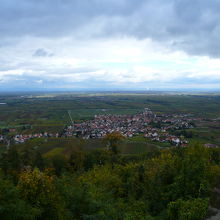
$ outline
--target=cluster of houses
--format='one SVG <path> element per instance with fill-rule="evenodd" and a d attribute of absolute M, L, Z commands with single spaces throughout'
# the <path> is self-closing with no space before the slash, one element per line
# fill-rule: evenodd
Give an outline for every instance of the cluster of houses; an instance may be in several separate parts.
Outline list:
<path fill-rule="evenodd" d="M 168 115 L 162 115 L 158 116 L 149 109 L 145 107 L 144 111 L 137 114 L 131 115 L 113 115 L 109 114 L 99 115 L 95 115 L 94 119 L 80 123 L 75 124 L 68 126 L 64 133 L 65 136 L 74 136 L 81 137 L 85 139 L 94 138 L 101 138 L 107 134 L 115 131 L 120 132 L 123 136 L 127 137 L 131 137 L 142 134 L 147 138 L 149 138 L 154 141 L 165 142 L 169 142 L 175 145 L 184 145 L 188 143 L 183 137 L 178 137 L 174 135 L 169 134 L 169 130 L 175 130 L 182 129 L 193 128 L 192 123 L 192 118 L 190 114 Z"/>
<path fill-rule="evenodd" d="M 126 137 L 131 137 L 136 134 L 139 134 L 140 132 L 144 132 L 145 126 L 153 120 L 156 116 L 150 111 L 151 110 L 146 108 L 143 113 L 141 113 L 133 115 L 113 115 L 109 114 L 101 115 L 95 115 L 93 120 L 91 120 L 73 125 L 68 127 L 65 132 L 66 137 L 67 136 L 80 136 L 87 139 L 90 138 L 100 138 L 104 136 L 108 133 L 110 133 L 114 131 L 118 131 L 119 132 Z"/>
<path fill-rule="evenodd" d="M 59 137 L 59 134 L 58 133 L 52 134 L 54 133 L 50 133 L 44 132 L 44 133 L 28 134 L 21 134 L 15 135 L 13 139 L 14 139 L 15 143 L 23 143 L 28 140 L 35 138 L 44 138 L 55 137 Z"/>
<path fill-rule="evenodd" d="M 162 129 L 163 130 L 155 129 L 150 129 L 144 136 L 145 138 L 149 138 L 153 141 L 157 141 L 163 143 L 170 143 L 177 146 L 181 145 L 182 146 L 186 146 L 188 143 L 188 141 L 183 138 L 185 137 L 178 137 L 174 135 L 170 134 L 166 130 Z"/>

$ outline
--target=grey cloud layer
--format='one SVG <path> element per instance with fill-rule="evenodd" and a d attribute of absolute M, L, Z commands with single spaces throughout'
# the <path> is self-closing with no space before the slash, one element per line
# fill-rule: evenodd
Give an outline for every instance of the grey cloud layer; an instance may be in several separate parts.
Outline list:
<path fill-rule="evenodd" d="M 129 88 L 127 87 L 127 83 L 123 83 L 119 85 L 112 81 L 103 81 L 103 79 L 93 79 L 92 76 L 88 77 L 87 75 L 86 80 L 76 82 L 75 80 L 69 80 L 68 76 L 63 77 L 62 82 L 59 77 L 57 78 L 51 78 L 39 76 L 35 76 L 27 73 L 25 73 L 19 76 L 9 75 L 6 76 L 6 82 L 0 87 L 0 91 L 5 91 L 20 90 L 24 91 L 33 90 L 59 90 L 59 89 L 63 90 L 67 89 L 74 90 L 107 90 L 115 89 L 126 90 L 132 89 L 137 90 L 143 89 L 144 90 L 149 87 L 155 89 L 182 89 L 186 88 L 195 89 L 202 88 L 211 89 L 215 90 L 215 89 L 219 90 L 220 83 L 218 78 L 218 80 L 213 79 L 207 80 L 206 77 L 200 79 L 198 85 L 198 80 L 194 79 L 185 78 L 179 77 L 177 80 L 181 81 L 181 87 L 176 87 L 176 84 L 171 81 L 166 83 L 162 82 L 158 82 L 152 81 L 150 82 L 146 81 L 135 83 L 130 84 Z"/>
<path fill-rule="evenodd" d="M 172 49 L 183 50 L 190 54 L 203 55 L 208 55 L 214 57 L 220 57 L 220 45 L 219 41 L 220 29 L 220 0 L 136 0 L 41 0 L 1 0 L 0 13 L 0 35 L 3 39 L 33 35 L 43 37 L 48 37 L 71 36 L 88 38 L 99 37 L 124 36 L 129 36 L 142 39 L 147 38 L 162 42 Z"/>
<path fill-rule="evenodd" d="M 50 57 L 54 55 L 54 54 L 50 52 L 43 48 L 41 48 L 37 49 L 34 53 L 33 56 L 38 57 Z"/>

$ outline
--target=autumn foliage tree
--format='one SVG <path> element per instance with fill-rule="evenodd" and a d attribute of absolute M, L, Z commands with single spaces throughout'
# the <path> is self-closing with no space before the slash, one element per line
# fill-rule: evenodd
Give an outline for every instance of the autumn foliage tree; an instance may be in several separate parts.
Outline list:
<path fill-rule="evenodd" d="M 104 141 L 106 144 L 108 148 L 113 154 L 117 154 L 119 152 L 118 145 L 120 142 L 121 141 L 125 138 L 124 137 L 120 132 L 116 132 L 116 131 L 108 134 L 104 137 Z"/>
<path fill-rule="evenodd" d="M 57 191 L 55 187 L 54 181 L 54 177 L 50 176 L 45 173 L 41 172 L 37 169 L 32 170 L 34 171 L 30 170 L 26 171 L 21 174 L 19 180 L 18 185 L 17 187 L 22 197 L 27 203 L 36 208 L 39 209 L 41 219 L 63 219 L 62 210 L 63 209 L 61 200 Z"/>

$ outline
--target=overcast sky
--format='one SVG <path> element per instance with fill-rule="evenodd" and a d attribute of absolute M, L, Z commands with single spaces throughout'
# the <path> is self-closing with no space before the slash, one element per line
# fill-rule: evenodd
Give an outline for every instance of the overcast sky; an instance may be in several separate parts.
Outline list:
<path fill-rule="evenodd" d="M 180 89 L 220 89 L 220 0 L 215 0 L 0 0 L 0 90 L 115 90 Z"/>

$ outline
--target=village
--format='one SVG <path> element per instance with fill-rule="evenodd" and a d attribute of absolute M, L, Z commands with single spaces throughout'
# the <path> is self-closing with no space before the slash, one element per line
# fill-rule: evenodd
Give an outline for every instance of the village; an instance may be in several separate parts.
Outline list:
<path fill-rule="evenodd" d="M 22 143 L 34 138 L 48 138 L 71 137 L 77 137 L 85 139 L 103 138 L 107 133 L 117 132 L 121 133 L 124 137 L 131 138 L 135 136 L 141 135 L 150 140 L 159 142 L 164 143 L 169 143 L 176 146 L 186 146 L 188 142 L 183 135 L 176 136 L 170 131 L 177 130 L 188 129 L 193 128 L 193 121 L 196 120 L 191 114 L 167 114 L 157 115 L 150 110 L 149 108 L 145 108 L 144 111 L 133 115 L 119 115 L 105 114 L 95 115 L 92 120 L 85 121 L 81 123 L 74 123 L 66 127 L 62 133 L 51 133 L 47 132 L 31 134 L 17 134 L 10 140 L 17 144 Z M 9 140 L 4 136 L 0 134 L 0 142 L 4 142 L 9 143 Z"/>
<path fill-rule="evenodd" d="M 58 138 L 59 136 L 59 134 L 57 133 L 53 134 L 55 133 L 49 133 L 45 132 L 43 133 L 27 134 L 17 134 L 11 138 L 6 137 L 8 136 L 0 135 L 0 142 L 3 142 L 7 144 L 8 145 L 10 145 L 11 142 L 14 142 L 16 144 L 23 143 L 31 139 L 38 138 L 49 138 L 54 137 Z"/>
<path fill-rule="evenodd" d="M 80 123 L 76 123 L 70 126 L 69 125 L 63 134 L 68 137 L 72 136 L 81 137 L 85 139 L 94 138 L 103 138 L 106 134 L 111 133 L 115 131 L 121 133 L 124 137 L 131 138 L 134 136 L 141 135 L 153 141 L 164 142 L 168 142 L 174 145 L 185 145 L 189 142 L 183 138 L 185 137 L 180 137 L 170 134 L 170 130 L 177 130 L 193 128 L 193 118 L 191 114 L 178 114 L 170 115 L 166 114 L 158 116 L 152 112 L 149 108 L 145 108 L 144 111 L 134 115 L 113 115 L 109 114 L 101 115 L 95 115 L 93 120 L 88 121 Z"/>

